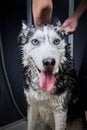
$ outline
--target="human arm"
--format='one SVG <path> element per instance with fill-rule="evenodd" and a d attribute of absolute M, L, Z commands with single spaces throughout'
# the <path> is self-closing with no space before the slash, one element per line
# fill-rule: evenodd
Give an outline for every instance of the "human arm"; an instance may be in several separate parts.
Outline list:
<path fill-rule="evenodd" d="M 35 26 L 42 24 L 50 23 L 51 20 L 53 7 L 52 0 L 32 0 L 32 9 L 34 22 Z"/>
<path fill-rule="evenodd" d="M 85 12 L 86 10 L 87 12 L 87 0 L 81 0 L 81 2 L 80 3 L 75 11 L 72 16 L 71 16 L 67 19 L 66 19 L 62 25 L 62 29 L 69 33 L 71 33 L 75 31 L 78 25 L 78 23 L 81 17 Z"/>

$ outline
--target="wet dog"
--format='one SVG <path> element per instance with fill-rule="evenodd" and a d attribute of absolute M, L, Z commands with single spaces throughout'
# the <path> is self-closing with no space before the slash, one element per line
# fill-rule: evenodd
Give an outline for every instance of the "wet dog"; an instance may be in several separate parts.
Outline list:
<path fill-rule="evenodd" d="M 65 33 L 61 28 L 61 26 L 57 24 L 55 25 L 44 25 L 36 27 L 33 26 L 31 27 L 26 26 L 23 22 L 22 30 L 19 36 L 19 39 L 21 43 L 22 53 L 22 59 L 24 68 L 25 82 L 25 93 L 28 104 L 28 130 L 35 130 L 36 128 L 37 123 L 39 120 L 44 122 L 43 129 L 45 130 L 45 128 L 46 124 L 50 126 L 53 130 L 65 130 L 66 126 L 67 114 L 68 108 L 68 104 L 72 96 L 72 91 L 74 87 L 75 80 L 74 79 L 73 62 L 70 55 L 70 45 L 65 42 L 65 38 L 66 34 Z"/>

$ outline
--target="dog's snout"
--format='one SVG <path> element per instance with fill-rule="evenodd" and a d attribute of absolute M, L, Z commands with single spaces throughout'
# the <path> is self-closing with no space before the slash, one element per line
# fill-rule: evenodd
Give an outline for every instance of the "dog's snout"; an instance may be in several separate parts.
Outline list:
<path fill-rule="evenodd" d="M 43 64 L 46 69 L 52 69 L 54 67 L 55 63 L 55 59 L 51 58 L 48 58 L 43 60 Z"/>

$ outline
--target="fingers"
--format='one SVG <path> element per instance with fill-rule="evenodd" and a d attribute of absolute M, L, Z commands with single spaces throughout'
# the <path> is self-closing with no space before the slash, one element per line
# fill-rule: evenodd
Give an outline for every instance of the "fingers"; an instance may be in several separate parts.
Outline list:
<path fill-rule="evenodd" d="M 63 29 L 66 33 L 70 33 L 74 31 L 75 29 L 72 25 L 72 24 L 71 20 L 67 19 L 63 24 L 62 27 L 62 31 Z"/>
<path fill-rule="evenodd" d="M 74 32 L 74 31 L 77 29 L 71 26 L 65 26 L 67 27 L 62 27 L 62 31 L 63 29 L 66 33 L 66 34 Z"/>
<path fill-rule="evenodd" d="M 70 17 L 66 20 L 65 21 L 62 25 L 62 29 L 67 33 L 72 33 L 76 30 L 78 23 L 77 18 L 75 17 Z"/>
<path fill-rule="evenodd" d="M 69 27 L 70 21 L 68 18 L 67 21 L 66 19 L 62 25 L 62 27 L 63 29 L 67 27 L 68 25 Z"/>

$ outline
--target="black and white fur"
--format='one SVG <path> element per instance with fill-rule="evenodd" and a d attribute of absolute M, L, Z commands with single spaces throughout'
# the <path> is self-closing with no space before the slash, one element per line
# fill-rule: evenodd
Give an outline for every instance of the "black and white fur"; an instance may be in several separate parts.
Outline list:
<path fill-rule="evenodd" d="M 42 120 L 46 126 L 47 123 L 52 129 L 53 130 L 65 130 L 66 126 L 67 114 L 68 108 L 68 104 L 72 96 L 72 92 L 75 83 L 73 67 L 73 62 L 70 56 L 70 49 L 69 45 L 65 41 L 65 33 L 66 32 L 62 31 L 61 26 L 55 25 L 44 25 L 36 27 L 30 27 L 26 26 L 23 22 L 23 25 L 22 30 L 19 36 L 19 39 L 21 43 L 22 53 L 22 59 L 24 67 L 25 88 L 25 93 L 28 104 L 28 112 L 27 110 L 28 116 L 28 130 L 35 130 L 38 120 Z M 45 70 L 43 63 L 43 59 L 51 58 L 55 59 L 55 64 L 53 68 L 52 72 L 54 75 L 56 80 L 55 83 L 54 88 L 52 91 L 48 92 L 44 91 L 40 88 L 39 81 L 39 76 L 40 72 Z M 45 129 L 45 127 L 42 128 Z"/>

